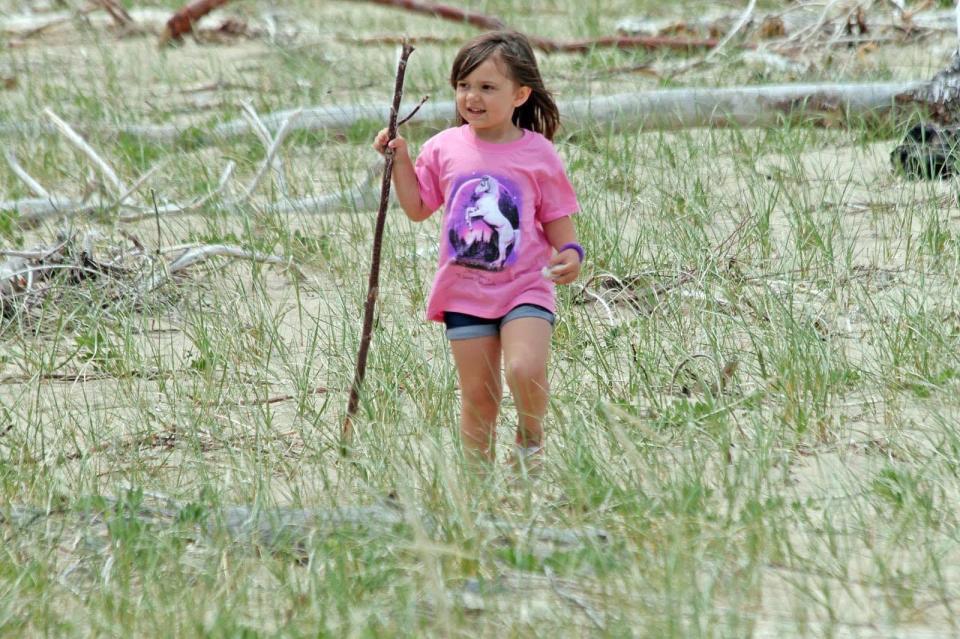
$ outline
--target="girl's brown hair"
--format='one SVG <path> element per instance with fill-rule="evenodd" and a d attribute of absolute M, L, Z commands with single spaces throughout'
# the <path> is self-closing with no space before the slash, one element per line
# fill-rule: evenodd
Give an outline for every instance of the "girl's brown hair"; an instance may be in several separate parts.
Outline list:
<path fill-rule="evenodd" d="M 537 132 L 551 141 L 560 123 L 559 111 L 551 94 L 544 85 L 531 44 L 524 34 L 514 31 L 493 31 L 481 35 L 466 43 L 458 52 L 453 63 L 450 80 L 453 87 L 491 56 L 496 55 L 506 65 L 509 75 L 517 84 L 531 88 L 531 94 L 524 104 L 514 109 L 512 120 L 517 126 Z M 456 120 L 460 126 L 466 123 L 458 111 Z"/>

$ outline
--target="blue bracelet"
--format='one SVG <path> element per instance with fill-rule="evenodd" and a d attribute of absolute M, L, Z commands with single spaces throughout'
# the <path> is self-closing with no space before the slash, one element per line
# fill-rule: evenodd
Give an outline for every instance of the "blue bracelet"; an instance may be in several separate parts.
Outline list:
<path fill-rule="evenodd" d="M 576 251 L 579 257 L 579 262 L 582 263 L 585 258 L 585 252 L 583 248 L 579 243 L 575 242 L 571 242 L 566 244 L 559 248 L 558 253 L 568 249 L 572 249 Z"/>

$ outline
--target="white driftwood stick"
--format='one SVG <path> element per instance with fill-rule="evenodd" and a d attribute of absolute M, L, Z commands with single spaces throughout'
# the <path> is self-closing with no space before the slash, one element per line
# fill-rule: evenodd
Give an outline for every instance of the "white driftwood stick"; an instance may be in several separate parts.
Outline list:
<path fill-rule="evenodd" d="M 751 19 L 756 4 L 756 0 L 751 0 L 735 25 L 731 28 L 717 45 L 713 48 L 703 57 L 683 65 L 668 75 L 671 77 L 675 77 L 692 69 L 700 66 L 714 59 L 743 27 Z"/>
<path fill-rule="evenodd" d="M 705 62 L 714 58 L 750 20 L 756 5 L 756 0 L 750 0 L 749 4 L 740 17 L 738 21 L 716 46 L 705 56 Z"/>
<path fill-rule="evenodd" d="M 214 190 L 186 205 L 170 204 L 159 206 L 156 210 L 141 207 L 138 213 L 127 214 L 120 217 L 119 221 L 123 223 L 131 223 L 154 217 L 158 214 L 165 216 L 181 214 L 189 214 L 197 210 L 209 201 L 220 194 L 225 189 L 235 167 L 235 162 L 229 161 L 222 173 L 217 186 Z"/>
<path fill-rule="evenodd" d="M 49 196 L 9 201 L 0 201 L 0 211 L 15 211 L 19 214 L 18 222 L 23 226 L 32 226 L 45 220 L 91 212 L 101 208 L 111 208 L 124 206 L 124 202 L 165 163 L 161 162 L 143 174 L 136 182 L 113 201 L 108 203 L 100 202 L 91 203 L 54 196 Z M 120 221 L 130 221 L 122 216 Z"/>
<path fill-rule="evenodd" d="M 266 254 L 248 250 L 236 246 L 217 244 L 219 245 L 203 245 L 189 249 L 182 255 L 176 258 L 168 267 L 167 271 L 170 276 L 208 258 L 218 256 L 245 259 L 267 263 L 285 265 L 290 263 L 289 259 L 281 256 Z"/>
<path fill-rule="evenodd" d="M 281 126 L 268 149 L 265 157 L 261 165 L 251 181 L 239 197 L 230 200 L 224 204 L 229 207 L 243 202 L 249 198 L 267 171 L 271 166 L 275 156 L 290 130 L 292 126 L 300 116 L 301 110 L 297 109 L 291 113 Z"/>
<path fill-rule="evenodd" d="M 281 256 L 266 254 L 247 250 L 236 246 L 217 244 L 219 245 L 202 245 L 190 248 L 171 262 L 164 271 L 159 273 L 148 279 L 138 287 L 140 292 L 144 294 L 154 290 L 173 275 L 211 257 L 230 257 L 286 266 L 294 266 L 290 259 Z"/>
<path fill-rule="evenodd" d="M 267 152 L 268 152 L 274 141 L 268 130 L 259 117 L 252 104 L 248 101 L 244 101 L 242 105 L 243 112 L 247 116 L 247 120 L 260 140 Z M 281 194 L 286 196 L 287 192 L 286 182 L 282 167 L 282 164 L 276 156 L 271 164 L 277 186 Z"/>
<path fill-rule="evenodd" d="M 50 194 L 20 165 L 12 151 L 4 150 L 4 156 L 8 164 L 15 175 L 23 181 L 34 194 L 41 198 L 50 199 Z"/>
<path fill-rule="evenodd" d="M 72 127 L 60 118 L 47 106 L 43 112 L 67 138 L 94 162 L 107 180 L 113 187 L 116 195 L 121 196 L 129 190 L 123 183 L 114 171 L 89 145 Z"/>
<path fill-rule="evenodd" d="M 123 193 L 118 197 L 114 205 L 115 206 L 122 206 L 128 198 L 132 195 L 151 177 L 167 162 L 161 161 L 156 164 L 143 174 Z"/>

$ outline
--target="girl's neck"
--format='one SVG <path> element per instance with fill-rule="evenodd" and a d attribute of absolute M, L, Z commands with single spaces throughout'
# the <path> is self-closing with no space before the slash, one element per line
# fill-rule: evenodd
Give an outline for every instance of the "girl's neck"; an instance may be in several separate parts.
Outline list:
<path fill-rule="evenodd" d="M 513 142 L 522 138 L 524 134 L 523 129 L 517 126 L 512 121 L 507 123 L 503 126 L 495 129 L 489 128 L 477 128 L 471 125 L 468 125 L 476 138 L 485 142 L 499 144 L 503 144 Z"/>

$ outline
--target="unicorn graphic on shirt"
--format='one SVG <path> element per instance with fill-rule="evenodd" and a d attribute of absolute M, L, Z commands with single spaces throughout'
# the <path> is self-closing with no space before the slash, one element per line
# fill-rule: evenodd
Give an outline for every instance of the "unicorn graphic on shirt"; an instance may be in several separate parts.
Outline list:
<path fill-rule="evenodd" d="M 458 207 L 462 212 L 461 222 L 454 220 L 451 229 L 450 238 L 456 253 L 456 260 L 463 265 L 488 270 L 502 270 L 516 248 L 519 237 L 519 214 L 515 198 L 501 182 L 489 175 L 483 175 L 478 179 L 473 179 L 464 184 L 465 193 L 458 199 Z"/>

